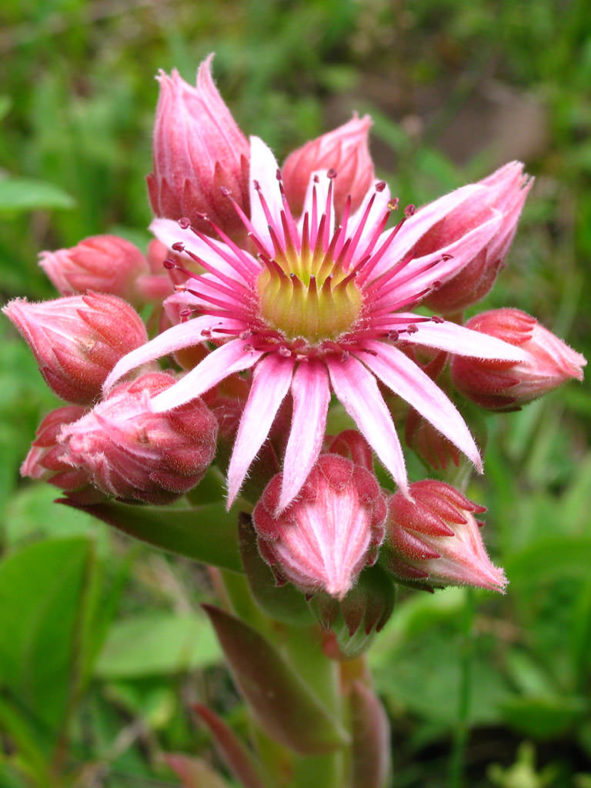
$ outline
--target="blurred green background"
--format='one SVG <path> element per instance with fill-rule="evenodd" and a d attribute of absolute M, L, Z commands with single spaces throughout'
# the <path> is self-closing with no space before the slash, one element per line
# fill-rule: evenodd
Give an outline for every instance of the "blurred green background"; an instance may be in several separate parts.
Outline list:
<path fill-rule="evenodd" d="M 215 50 L 214 72 L 220 89 L 244 131 L 265 137 L 279 155 L 348 119 L 353 110 L 373 115 L 372 150 L 379 171 L 402 201 L 420 204 L 517 157 L 537 179 L 504 271 L 484 307 L 509 305 L 525 309 L 587 356 L 591 356 L 591 96 L 591 7 L 587 0 L 389 0 L 219 0 L 215 3 L 175 0 L 4 0 L 0 12 L 0 285 L 3 301 L 20 294 L 36 300 L 56 295 L 36 264 L 39 251 L 70 246 L 91 233 L 117 232 L 145 246 L 150 217 L 144 179 L 151 167 L 150 134 L 157 93 L 156 70 L 177 67 L 190 82 L 202 57 Z M 4 320 L 0 348 L 0 506 L 2 510 L 0 584 L 0 786 L 170 786 L 178 784 L 160 754 L 180 750 L 216 760 L 209 736 L 190 719 L 190 702 L 208 701 L 240 731 L 246 722 L 198 604 L 211 595 L 201 568 L 119 537 L 86 516 L 53 504 L 55 489 L 21 480 L 18 471 L 42 414 L 59 404 L 43 383 L 29 350 Z M 510 788 L 591 787 L 591 452 L 591 401 L 587 384 L 572 384 L 515 414 L 490 417 L 485 479 L 474 480 L 468 494 L 489 507 L 485 536 L 495 561 L 505 567 L 511 584 L 504 599 L 454 588 L 437 594 L 403 593 L 391 621 L 374 645 L 370 660 L 391 721 L 396 788 L 454 786 L 454 759 L 464 750 L 467 785 Z"/>

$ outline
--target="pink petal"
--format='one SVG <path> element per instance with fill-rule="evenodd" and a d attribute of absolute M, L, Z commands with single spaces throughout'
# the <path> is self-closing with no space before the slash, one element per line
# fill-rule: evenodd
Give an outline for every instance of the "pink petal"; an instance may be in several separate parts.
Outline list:
<path fill-rule="evenodd" d="M 252 224 L 257 234 L 267 247 L 268 254 L 273 255 L 273 246 L 268 228 L 269 222 L 263 209 L 255 183 L 260 184 L 260 192 L 266 201 L 271 215 L 274 228 L 278 233 L 280 239 L 283 239 L 283 234 L 280 215 L 283 205 L 282 197 L 277 174 L 279 166 L 272 152 L 260 138 L 254 136 L 250 137 L 251 148 L 250 175 L 250 216 Z"/>
<path fill-rule="evenodd" d="M 291 428 L 284 459 L 281 494 L 275 516 L 279 515 L 299 493 L 318 457 L 324 437 L 327 412 L 330 399 L 330 390 L 328 377 L 325 366 L 320 361 L 301 362 L 294 375 L 291 386 L 293 402 L 293 411 Z"/>
<path fill-rule="evenodd" d="M 301 233 L 303 227 L 304 217 L 306 213 L 312 218 L 313 212 L 314 198 L 316 201 L 316 211 L 318 219 L 325 213 L 327 202 L 328 192 L 331 181 L 327 176 L 328 170 L 318 170 L 313 172 L 308 183 L 306 195 L 301 215 L 297 226 Z M 331 199 L 329 207 L 329 235 L 332 237 L 335 225 L 335 221 L 334 200 Z"/>
<path fill-rule="evenodd" d="M 202 331 L 210 332 L 220 328 L 234 328 L 235 321 L 227 321 L 216 316 L 204 315 L 171 327 L 150 341 L 124 356 L 113 368 L 104 383 L 103 389 L 106 393 L 117 380 L 134 368 L 183 348 L 202 342 L 205 338 L 201 335 Z"/>
<path fill-rule="evenodd" d="M 229 509 L 241 487 L 249 467 L 267 436 L 279 408 L 289 389 L 292 377 L 294 365 L 292 360 L 279 357 L 278 355 L 267 355 L 255 369 L 251 389 L 241 419 L 228 470 L 228 496 L 227 505 Z"/>
<path fill-rule="evenodd" d="M 489 220 L 479 225 L 452 243 L 442 247 L 434 252 L 412 260 L 401 272 L 398 278 L 408 280 L 393 292 L 397 300 L 403 300 L 410 296 L 417 294 L 439 281 L 443 283 L 460 271 L 468 263 L 476 257 L 490 240 L 500 229 L 503 217 L 500 212 L 495 211 Z M 382 273 L 386 269 L 383 259 L 377 267 L 377 273 Z M 436 263 L 427 270 L 422 270 L 431 263 Z M 391 261 L 391 253 L 383 257 Z M 444 256 L 450 255 L 450 259 L 440 259 Z"/>
<path fill-rule="evenodd" d="M 527 356 L 522 349 L 497 338 L 447 321 L 440 322 L 427 321 L 420 323 L 415 323 L 417 330 L 413 333 L 403 336 L 406 342 L 440 349 L 454 354 L 482 359 L 499 360 L 519 362 L 526 360 Z"/>
<path fill-rule="evenodd" d="M 151 223 L 149 228 L 156 237 L 171 250 L 174 243 L 183 243 L 186 249 L 200 258 L 208 266 L 238 281 L 246 282 L 245 277 L 240 274 L 238 270 L 224 259 L 223 254 L 236 257 L 229 246 L 220 240 L 211 238 L 210 243 L 221 252 L 219 253 L 203 240 L 190 228 L 182 228 L 177 221 L 163 218 L 156 218 Z M 260 270 L 260 263 L 247 252 L 242 250 L 241 254 L 246 257 L 255 270 Z"/>
<path fill-rule="evenodd" d="M 210 353 L 195 367 L 176 383 L 151 400 L 154 412 L 162 412 L 178 406 L 196 398 L 230 375 L 250 368 L 260 359 L 263 353 L 252 349 L 247 340 L 233 339 Z"/>
<path fill-rule="evenodd" d="M 488 192 L 486 187 L 476 184 L 470 184 L 459 188 L 418 209 L 403 225 L 392 245 L 389 256 L 393 259 L 401 259 L 418 241 L 428 230 L 440 221 L 453 210 L 469 199 L 477 200 Z M 389 234 L 391 230 L 386 230 L 379 242 L 383 241 Z"/>
<path fill-rule="evenodd" d="M 344 361 L 329 359 L 327 363 L 333 388 L 335 393 L 366 439 L 403 492 L 408 495 L 408 483 L 403 453 L 390 413 L 379 391 L 375 377 L 356 359 L 350 358 Z"/>
<path fill-rule="evenodd" d="M 481 472 L 482 464 L 478 449 L 461 415 L 441 389 L 411 360 L 403 352 L 391 345 L 377 341 L 369 341 L 365 345 L 369 352 L 360 352 L 356 354 L 379 379 L 395 393 L 406 401 L 429 421 L 470 459 Z"/>

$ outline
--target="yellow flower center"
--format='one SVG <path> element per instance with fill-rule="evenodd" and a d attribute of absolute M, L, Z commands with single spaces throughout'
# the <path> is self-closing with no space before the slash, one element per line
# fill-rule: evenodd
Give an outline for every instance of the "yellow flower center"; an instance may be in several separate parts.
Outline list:
<path fill-rule="evenodd" d="M 359 316 L 362 306 L 362 294 L 355 281 L 355 276 L 334 262 L 329 254 L 303 247 L 298 253 L 292 248 L 276 255 L 273 260 L 266 260 L 266 266 L 260 274 L 257 281 L 261 315 L 269 326 L 283 333 L 285 337 L 292 340 L 302 338 L 312 345 L 337 338 L 350 330 Z"/>

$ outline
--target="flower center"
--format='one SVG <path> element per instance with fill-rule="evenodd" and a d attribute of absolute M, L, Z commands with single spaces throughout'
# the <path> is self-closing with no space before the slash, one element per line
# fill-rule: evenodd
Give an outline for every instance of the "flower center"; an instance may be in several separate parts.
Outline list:
<path fill-rule="evenodd" d="M 330 253 L 306 249 L 304 245 L 298 253 L 292 248 L 276 255 L 273 260 L 265 259 L 266 265 L 258 277 L 257 284 L 261 316 L 269 326 L 281 332 L 288 339 L 304 338 L 309 344 L 317 344 L 325 340 L 333 340 L 351 330 L 361 311 L 362 305 L 362 294 L 355 281 L 355 274 L 346 271 L 331 258 Z"/>

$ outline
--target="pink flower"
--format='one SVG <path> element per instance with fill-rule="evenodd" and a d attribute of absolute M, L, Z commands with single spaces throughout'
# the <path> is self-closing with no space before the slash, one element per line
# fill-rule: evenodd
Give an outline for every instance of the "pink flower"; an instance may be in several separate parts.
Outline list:
<path fill-rule="evenodd" d="M 150 404 L 150 397 L 174 385 L 174 377 L 165 373 L 149 373 L 130 383 L 118 385 L 106 399 L 77 421 L 64 427 L 59 436 L 60 443 L 63 448 L 62 461 L 86 473 L 92 484 L 106 495 L 158 504 L 170 502 L 193 487 L 200 481 L 215 455 L 217 423 L 213 415 L 200 399 L 166 413 L 153 413 Z"/>
<path fill-rule="evenodd" d="M 157 107 L 153 141 L 154 171 L 147 179 L 151 204 L 156 215 L 174 219 L 189 217 L 197 227 L 208 232 L 209 226 L 200 215 L 205 213 L 231 236 L 244 236 L 244 227 L 225 195 L 229 192 L 243 209 L 248 209 L 248 171 L 249 145 L 214 85 L 211 74 L 212 54 L 198 68 L 196 87 L 192 87 L 182 79 L 175 69 L 170 77 L 163 72 L 159 73 L 160 93 Z"/>
<path fill-rule="evenodd" d="M 425 586 L 468 585 L 503 591 L 507 582 L 503 571 L 492 564 L 485 550 L 474 514 L 485 512 L 484 508 L 471 501 L 448 483 L 427 479 L 410 484 L 411 500 L 398 492 L 389 499 L 389 513 L 386 525 L 387 537 L 392 554 L 388 562 L 389 567 L 401 580 Z"/>
<path fill-rule="evenodd" d="M 481 406 L 493 410 L 514 410 L 552 390 L 571 378 L 582 380 L 583 376 L 582 368 L 587 364 L 585 358 L 567 345 L 526 313 L 511 307 L 489 311 L 476 316 L 465 324 L 471 329 L 489 336 L 497 337 L 523 350 L 526 354 L 524 360 L 514 363 L 455 357 L 451 366 L 453 383 L 464 395 Z"/>
<path fill-rule="evenodd" d="M 523 360 L 522 350 L 439 318 L 422 317 L 406 310 L 422 301 L 433 285 L 454 275 L 497 233 L 503 217 L 496 211 L 449 243 L 441 236 L 441 246 L 418 258 L 412 252 L 426 232 L 463 206 L 472 212 L 486 190 L 478 184 L 461 188 L 403 220 L 393 229 L 384 229 L 392 210 L 387 186 L 381 181 L 369 190 L 359 210 L 353 213 L 346 208 L 340 224 L 336 225 L 333 204 L 333 178 L 315 175 L 309 183 L 303 215 L 297 222 L 288 206 L 273 154 L 259 138 L 251 139 L 251 214 L 249 219 L 234 201 L 257 254 L 237 246 L 220 227 L 213 225 L 220 241 L 182 223 L 156 219 L 152 227 L 162 242 L 201 264 L 206 273 L 192 274 L 166 304 L 179 310 L 183 320 L 120 361 L 109 377 L 106 387 L 138 365 L 207 339 L 216 347 L 175 385 L 153 399 L 153 408 L 160 412 L 192 400 L 232 374 L 253 369 L 252 383 L 241 419 L 228 470 L 228 503 L 234 500 L 288 393 L 293 404 L 291 425 L 285 451 L 279 509 L 284 509 L 297 496 L 319 455 L 324 436 L 327 412 L 333 391 L 397 484 L 407 491 L 407 478 L 403 455 L 392 417 L 379 389 L 378 381 L 408 402 L 480 468 L 480 455 L 467 427 L 454 405 L 430 378 L 400 349 L 399 342 L 492 359 Z"/>
<path fill-rule="evenodd" d="M 280 576 L 309 592 L 321 590 L 341 600 L 350 590 L 363 566 L 375 562 L 384 534 L 383 522 L 386 516 L 385 498 L 373 474 L 341 456 L 325 453 L 318 460 L 303 486 L 297 499 L 279 514 L 277 514 L 282 486 L 281 473 L 274 477 L 268 485 L 254 511 L 253 518 L 261 554 Z"/>
<path fill-rule="evenodd" d="M 460 311 L 482 299 L 491 289 L 514 237 L 521 211 L 534 180 L 523 173 L 523 164 L 515 161 L 505 165 L 478 183 L 483 189 L 482 195 L 467 211 L 465 205 L 452 212 L 430 230 L 420 242 L 415 252 L 422 254 L 441 245 L 441 237 L 449 240 L 458 235 L 462 235 L 494 213 L 500 214 L 501 220 L 497 230 L 490 239 L 458 273 L 426 296 L 425 302 L 432 310 L 448 314 Z"/>
<path fill-rule="evenodd" d="M 373 164 L 368 146 L 368 134 L 372 119 L 367 115 L 360 119 L 356 114 L 350 121 L 334 130 L 306 143 L 288 156 L 282 168 L 285 191 L 292 211 L 297 215 L 304 205 L 310 177 L 318 170 L 331 170 L 335 171 L 334 206 L 337 215 L 341 217 L 350 196 L 352 210 L 359 208 L 368 190 L 374 181 L 375 175 Z"/>
<path fill-rule="evenodd" d="M 86 238 L 73 248 L 41 253 L 39 263 L 60 294 L 64 296 L 94 291 L 116 295 L 136 305 L 145 300 L 140 296 L 137 285 L 138 278 L 149 273 L 148 263 L 139 249 L 125 239 L 111 235 L 99 235 Z"/>
<path fill-rule="evenodd" d="M 115 363 L 131 349 L 139 347 L 147 341 L 146 329 L 140 317 L 130 305 L 116 296 L 96 293 L 90 293 L 38 303 L 29 303 L 24 299 L 14 299 L 3 310 L 24 337 L 36 357 L 41 373 L 52 390 L 65 401 L 80 404 L 90 404 L 100 397 L 102 384 Z"/>

